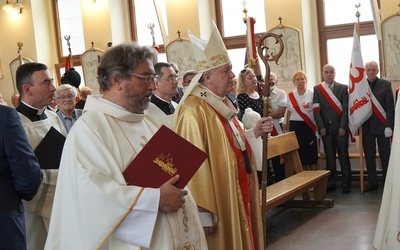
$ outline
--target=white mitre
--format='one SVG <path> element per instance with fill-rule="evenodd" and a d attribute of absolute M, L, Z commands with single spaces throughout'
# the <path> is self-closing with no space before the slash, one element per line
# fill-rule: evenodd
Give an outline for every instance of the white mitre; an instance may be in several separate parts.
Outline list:
<path fill-rule="evenodd" d="M 208 41 L 203 40 L 198 38 L 192 34 L 190 30 L 188 30 L 188 35 L 195 63 L 195 69 L 198 73 L 193 79 L 185 91 L 183 96 L 180 101 L 179 104 L 174 113 L 172 125 L 172 128 L 174 128 L 176 124 L 176 114 L 179 114 L 180 105 L 191 93 L 194 88 L 199 84 L 198 82 L 204 72 L 220 67 L 227 64 L 231 62 L 222 38 L 214 21 L 212 23 L 212 32 L 210 37 Z"/>
<path fill-rule="evenodd" d="M 200 39 L 195 36 L 188 29 L 188 34 L 192 51 L 194 56 L 196 71 L 202 73 L 212 69 L 217 68 L 231 62 L 222 38 L 215 23 L 212 21 L 212 32 L 210 37 L 208 41 Z"/>

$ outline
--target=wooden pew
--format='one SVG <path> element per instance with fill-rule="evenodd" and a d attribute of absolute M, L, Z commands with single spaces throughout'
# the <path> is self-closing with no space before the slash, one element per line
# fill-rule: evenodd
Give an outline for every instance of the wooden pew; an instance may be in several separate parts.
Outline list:
<path fill-rule="evenodd" d="M 333 207 L 333 200 L 325 199 L 327 183 L 329 175 L 329 171 L 323 170 L 303 171 L 299 155 L 297 151 L 299 147 L 296 136 L 294 132 L 287 133 L 270 138 L 268 142 L 268 159 L 280 155 L 284 155 L 285 174 L 286 178 L 279 182 L 273 184 L 267 187 L 267 209 L 270 209 L 282 204 L 293 207 Z M 313 188 L 314 199 L 310 199 L 309 190 Z M 302 199 L 293 199 L 302 193 Z"/>

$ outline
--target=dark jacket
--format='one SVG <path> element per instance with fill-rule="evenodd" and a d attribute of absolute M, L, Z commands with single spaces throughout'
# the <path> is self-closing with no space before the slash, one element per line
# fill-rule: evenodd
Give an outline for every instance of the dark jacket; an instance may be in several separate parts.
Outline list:
<path fill-rule="evenodd" d="M 0 249 L 26 249 L 26 238 L 24 214 L 24 208 L 21 199 L 30 200 L 34 197 L 40 185 L 42 178 L 40 168 L 35 155 L 30 145 L 17 112 L 12 108 L 0 105 Z"/>

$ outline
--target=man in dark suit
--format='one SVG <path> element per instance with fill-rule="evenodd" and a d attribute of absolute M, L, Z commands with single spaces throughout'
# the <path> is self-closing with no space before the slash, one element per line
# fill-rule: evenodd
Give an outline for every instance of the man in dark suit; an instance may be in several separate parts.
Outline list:
<path fill-rule="evenodd" d="M 331 191 L 336 189 L 337 176 L 336 169 L 336 151 L 338 155 L 342 174 L 341 184 L 343 193 L 347 193 L 350 192 L 351 177 L 351 169 L 348 150 L 348 86 L 337 82 L 334 80 L 336 75 L 335 68 L 331 65 L 326 64 L 323 68 L 323 82 L 314 87 L 313 106 L 314 116 L 318 127 L 318 131 L 322 138 L 326 159 L 326 168 L 331 172 L 329 177 L 327 191 Z"/>
<path fill-rule="evenodd" d="M 177 95 L 177 91 L 179 76 L 174 70 L 170 63 L 160 62 L 156 64 L 155 63 L 154 67 L 156 74 L 158 77 L 156 81 L 156 88 L 153 92 L 153 94 L 151 97 L 150 102 L 156 105 L 159 109 L 165 113 L 165 115 L 170 115 L 174 113 L 177 103 L 173 101 L 173 96 Z"/>
<path fill-rule="evenodd" d="M 27 249 L 24 213 L 24 208 L 21 199 L 27 200 L 31 200 L 36 194 L 42 179 L 40 168 L 26 135 L 17 112 L 12 108 L 0 105 L 0 205 L 0 249 Z"/>
<path fill-rule="evenodd" d="M 377 142 L 384 178 L 385 180 L 390 155 L 391 145 L 390 138 L 393 134 L 394 122 L 394 100 L 392 88 L 390 82 L 376 77 L 379 71 L 377 63 L 373 61 L 365 63 L 365 70 L 368 82 L 372 92 L 379 104 L 376 104 L 377 109 L 373 109 L 373 113 L 369 119 L 363 123 L 363 145 L 368 175 L 368 184 L 364 189 L 365 192 L 369 192 L 378 188 L 377 180 L 376 162 L 375 158 L 376 154 L 376 144 Z"/>

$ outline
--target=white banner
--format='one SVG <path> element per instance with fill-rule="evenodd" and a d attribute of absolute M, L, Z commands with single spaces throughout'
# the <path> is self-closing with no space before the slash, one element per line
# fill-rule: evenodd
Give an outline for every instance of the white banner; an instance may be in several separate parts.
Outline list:
<path fill-rule="evenodd" d="M 354 26 L 353 49 L 351 59 L 349 78 L 349 127 L 351 132 L 353 136 L 355 135 L 357 130 L 372 114 L 372 108 L 370 95 L 371 95 L 370 87 L 364 74 L 365 70 L 362 58 L 359 37 L 357 33 L 356 24 Z"/>

